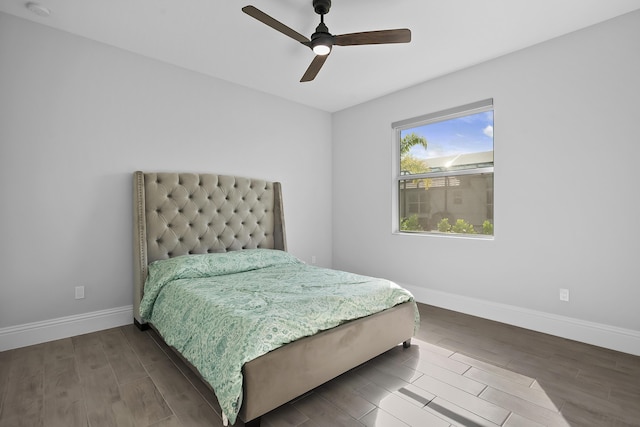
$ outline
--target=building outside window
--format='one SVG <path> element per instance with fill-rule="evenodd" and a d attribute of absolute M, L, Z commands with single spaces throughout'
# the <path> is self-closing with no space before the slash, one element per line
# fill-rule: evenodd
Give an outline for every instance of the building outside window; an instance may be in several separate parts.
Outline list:
<path fill-rule="evenodd" d="M 404 233 L 461 235 L 481 237 L 494 236 L 493 198 L 494 156 L 493 137 L 493 99 L 474 103 L 394 123 L 395 137 L 394 175 L 394 231 Z"/>

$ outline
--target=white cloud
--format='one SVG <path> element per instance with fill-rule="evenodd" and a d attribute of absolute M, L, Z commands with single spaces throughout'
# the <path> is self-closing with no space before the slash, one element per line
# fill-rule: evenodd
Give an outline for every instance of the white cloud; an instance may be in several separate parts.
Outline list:
<path fill-rule="evenodd" d="M 489 125 L 483 129 L 483 132 L 486 136 L 493 137 L 493 126 Z"/>

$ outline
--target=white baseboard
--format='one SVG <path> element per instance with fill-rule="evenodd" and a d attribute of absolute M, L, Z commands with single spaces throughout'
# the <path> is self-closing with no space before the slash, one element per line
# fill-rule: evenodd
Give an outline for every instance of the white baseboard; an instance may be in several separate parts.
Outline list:
<path fill-rule="evenodd" d="M 133 306 L 121 307 L 59 318 L 9 327 L 0 329 L 0 351 L 13 349 L 93 332 L 133 323 Z"/>
<path fill-rule="evenodd" d="M 632 330 L 529 309 L 429 289 L 398 283 L 414 294 L 417 301 L 427 304 L 536 331 L 545 333 L 622 352 L 640 356 L 640 331 Z"/>
<path fill-rule="evenodd" d="M 417 301 L 427 304 L 520 327 L 594 345 L 640 356 L 640 331 L 632 330 L 518 307 L 399 283 L 413 293 Z M 4 328 L 0 329 L 0 351 L 13 349 L 125 325 L 133 322 L 133 306 L 121 307 Z"/>

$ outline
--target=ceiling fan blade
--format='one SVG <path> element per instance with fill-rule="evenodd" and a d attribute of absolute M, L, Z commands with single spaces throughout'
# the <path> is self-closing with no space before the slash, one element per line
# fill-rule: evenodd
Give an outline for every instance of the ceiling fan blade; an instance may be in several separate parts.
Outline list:
<path fill-rule="evenodd" d="M 242 8 L 242 11 L 252 17 L 278 31 L 301 43 L 308 45 L 311 42 L 308 38 L 287 26 L 251 5 L 249 5 Z"/>
<path fill-rule="evenodd" d="M 338 35 L 334 37 L 334 44 L 339 46 L 360 45 L 377 44 L 400 43 L 407 43 L 411 41 L 411 31 L 408 29 L 396 29 L 392 30 L 386 30 L 363 32 Z"/>
<path fill-rule="evenodd" d="M 327 58 L 328 58 L 329 54 L 325 55 L 316 55 L 310 65 L 301 79 L 300 82 L 306 82 L 314 80 L 314 79 L 320 70 Z"/>

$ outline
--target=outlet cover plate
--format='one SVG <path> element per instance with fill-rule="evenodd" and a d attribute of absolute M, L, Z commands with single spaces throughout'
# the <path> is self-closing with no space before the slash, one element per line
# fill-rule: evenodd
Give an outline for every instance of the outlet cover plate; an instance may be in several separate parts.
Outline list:
<path fill-rule="evenodd" d="M 569 290 L 567 289 L 560 288 L 559 291 L 559 298 L 561 301 L 568 302 L 569 300 Z"/>

